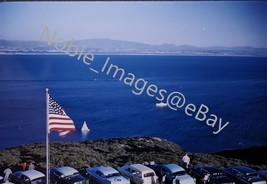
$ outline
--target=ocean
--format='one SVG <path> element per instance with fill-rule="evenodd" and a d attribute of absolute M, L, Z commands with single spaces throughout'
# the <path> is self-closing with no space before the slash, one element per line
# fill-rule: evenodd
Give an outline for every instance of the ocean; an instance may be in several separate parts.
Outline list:
<path fill-rule="evenodd" d="M 187 104 L 191 103 L 198 107 L 203 104 L 209 107 L 209 111 L 230 124 L 218 134 L 213 134 L 214 129 L 205 123 L 185 114 L 184 109 L 172 110 L 167 107 L 159 108 L 154 105 L 159 101 L 143 92 L 140 96 L 133 93 L 134 87 L 127 85 L 116 77 L 101 72 L 101 69 L 108 56 L 96 55 L 91 65 L 87 65 L 81 60 L 65 55 L 0 55 L 0 149 L 31 143 L 45 142 L 46 134 L 46 108 L 45 89 L 49 88 L 50 95 L 61 105 L 69 116 L 74 120 L 77 131 L 64 138 L 59 137 L 56 131 L 49 135 L 50 141 L 80 141 L 107 138 L 138 136 L 153 136 L 167 139 L 176 143 L 188 151 L 208 153 L 232 149 L 237 149 L 263 145 L 267 146 L 267 58 L 248 57 L 162 56 L 124 55 L 110 55 L 109 63 L 114 64 L 124 69 L 126 74 L 131 73 L 135 75 L 136 79 L 143 79 L 149 83 L 167 91 L 179 91 L 185 96 Z M 80 130 L 84 121 L 86 121 L 91 130 L 86 136 Z M 98 73 L 93 72 L 90 67 L 96 69 Z"/>

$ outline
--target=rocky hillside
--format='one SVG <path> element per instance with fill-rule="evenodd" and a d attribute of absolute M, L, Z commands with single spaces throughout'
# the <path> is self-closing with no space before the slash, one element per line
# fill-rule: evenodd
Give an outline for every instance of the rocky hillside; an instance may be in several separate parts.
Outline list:
<path fill-rule="evenodd" d="M 187 152 L 176 144 L 160 138 L 152 137 L 133 137 L 129 138 L 122 138 L 104 139 L 81 142 L 67 142 L 69 143 L 62 142 L 50 143 L 50 167 L 67 165 L 75 168 L 99 166 L 100 165 L 119 166 L 131 163 L 142 163 L 146 161 L 154 161 L 157 163 L 175 163 L 180 164 L 182 156 Z M 45 149 L 45 143 L 41 144 L 36 144 L 24 145 L 17 147 L 15 147 L 0 151 L 0 167 L 8 166 L 12 166 L 12 168 L 18 167 L 23 162 L 34 162 L 40 170 L 44 169 L 46 160 Z M 227 154 L 228 158 L 214 154 L 209 154 L 189 153 L 193 166 L 200 165 L 211 165 L 221 167 L 225 167 L 233 165 L 247 165 L 257 169 L 267 169 L 267 162 L 257 163 L 249 162 L 235 158 L 230 158 L 229 153 Z"/>

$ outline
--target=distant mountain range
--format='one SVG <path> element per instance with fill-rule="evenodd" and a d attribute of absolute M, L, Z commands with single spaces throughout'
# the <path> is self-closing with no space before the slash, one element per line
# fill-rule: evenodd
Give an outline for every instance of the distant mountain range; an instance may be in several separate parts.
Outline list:
<path fill-rule="evenodd" d="M 76 45 L 81 50 L 84 46 L 86 52 L 90 51 L 91 53 L 98 54 L 141 54 L 158 55 L 181 55 L 204 56 L 244 56 L 263 57 L 267 57 L 267 48 L 257 48 L 249 46 L 231 47 L 223 47 L 219 46 L 209 47 L 198 47 L 187 45 L 179 45 L 169 44 L 155 45 L 147 44 L 136 42 L 126 41 L 107 39 L 86 39 L 84 40 L 74 40 L 72 45 Z M 16 41 L 0 40 L 0 54 L 62 54 L 65 52 L 60 52 L 56 50 L 54 44 L 48 47 L 48 43 L 44 41 Z M 69 45 L 71 41 L 67 41 L 65 51 Z M 73 49 L 70 51 L 74 51 Z"/>

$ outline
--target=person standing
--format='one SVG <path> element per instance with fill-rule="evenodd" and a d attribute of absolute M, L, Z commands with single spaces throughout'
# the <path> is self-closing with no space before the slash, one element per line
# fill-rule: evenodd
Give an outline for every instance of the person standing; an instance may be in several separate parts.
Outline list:
<path fill-rule="evenodd" d="M 190 162 L 190 158 L 186 152 L 186 155 L 183 156 L 182 161 L 183 161 L 186 168 L 188 169 L 189 167 Z"/>
<path fill-rule="evenodd" d="M 166 176 L 165 172 L 162 176 L 161 183 L 161 184 L 165 184 Z"/>
<path fill-rule="evenodd" d="M 27 165 L 25 161 L 24 164 L 23 162 L 21 166 L 23 171 L 26 170 Z"/>
<path fill-rule="evenodd" d="M 31 162 L 28 168 L 30 170 L 34 170 L 35 168 L 34 164 L 32 163 Z"/>
<path fill-rule="evenodd" d="M 179 184 L 181 182 L 178 180 L 178 176 L 174 176 L 173 179 L 172 184 Z"/>
<path fill-rule="evenodd" d="M 6 168 L 4 171 L 4 180 L 6 183 L 9 179 L 9 175 L 13 173 L 12 172 L 10 168 Z"/>
<path fill-rule="evenodd" d="M 204 176 L 203 181 L 204 184 L 207 184 L 208 183 L 210 178 L 210 174 L 208 173 L 207 172 Z"/>

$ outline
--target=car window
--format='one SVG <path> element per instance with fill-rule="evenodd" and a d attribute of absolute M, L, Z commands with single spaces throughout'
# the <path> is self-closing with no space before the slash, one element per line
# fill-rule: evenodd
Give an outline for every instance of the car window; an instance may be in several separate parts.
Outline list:
<path fill-rule="evenodd" d="M 184 171 L 180 171 L 173 173 L 174 176 L 178 176 L 185 175 L 187 173 Z"/>
<path fill-rule="evenodd" d="M 104 177 L 108 178 L 116 176 L 120 176 L 120 174 L 118 173 L 111 173 L 113 174 L 109 174 Z"/>
<path fill-rule="evenodd" d="M 31 183 L 31 180 L 26 176 L 22 174 L 21 176 L 21 180 L 24 182 L 22 183 L 29 184 Z"/>
<path fill-rule="evenodd" d="M 130 174 L 132 171 L 132 169 L 128 167 L 127 169 L 126 167 L 126 172 L 127 170 Z"/>
<path fill-rule="evenodd" d="M 194 169 L 195 173 L 200 174 L 198 175 L 203 175 L 204 173 L 202 168 L 198 168 Z"/>
<path fill-rule="evenodd" d="M 209 173 L 206 169 L 202 168 L 198 171 L 200 171 L 200 173 L 204 174 Z"/>
<path fill-rule="evenodd" d="M 145 172 L 144 177 L 151 177 L 155 176 L 154 172 L 149 172 L 151 173 L 146 173 Z"/>
<path fill-rule="evenodd" d="M 18 172 L 11 174 L 16 177 L 20 177 L 21 173 L 22 172 Z"/>
<path fill-rule="evenodd" d="M 173 174 L 170 170 L 166 170 L 166 175 L 172 176 Z"/>
<path fill-rule="evenodd" d="M 258 177 L 258 173 L 254 172 L 255 173 L 248 173 L 247 176 L 250 177 Z"/>
<path fill-rule="evenodd" d="M 231 171 L 235 174 L 241 174 L 238 170 L 234 169 Z"/>
<path fill-rule="evenodd" d="M 160 171 L 163 176 L 164 174 L 167 175 L 167 171 L 163 166 Z"/>
<path fill-rule="evenodd" d="M 105 177 L 103 173 L 101 171 L 97 170 L 95 173 L 100 176 L 103 177 Z"/>
<path fill-rule="evenodd" d="M 133 168 L 131 173 L 135 176 L 142 178 L 142 176 L 141 172 L 137 171 L 136 172 Z"/>
<path fill-rule="evenodd" d="M 41 177 L 41 178 L 34 179 L 31 183 L 32 184 L 46 184 L 46 178 L 45 177 Z"/>
<path fill-rule="evenodd" d="M 244 175 L 242 173 L 235 169 L 232 170 L 233 174 L 234 174 L 239 177 L 242 177 Z"/>
<path fill-rule="evenodd" d="M 62 173 L 58 171 L 55 171 L 54 174 L 59 177 L 63 174 Z"/>

